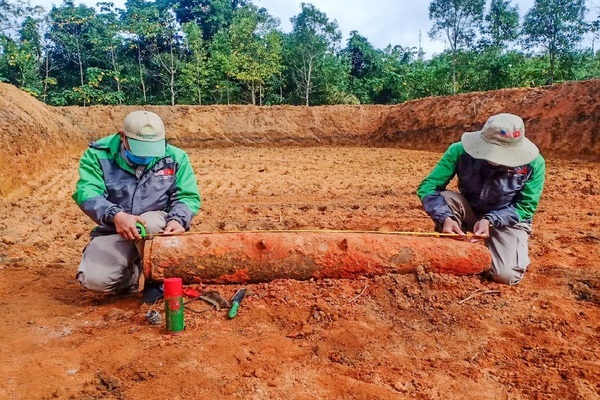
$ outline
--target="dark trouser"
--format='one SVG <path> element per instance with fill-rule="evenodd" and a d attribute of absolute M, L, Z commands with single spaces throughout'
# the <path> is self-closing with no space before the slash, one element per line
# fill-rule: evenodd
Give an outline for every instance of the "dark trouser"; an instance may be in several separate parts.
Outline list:
<path fill-rule="evenodd" d="M 492 256 L 491 274 L 494 281 L 510 285 L 515 285 L 520 282 L 530 262 L 528 254 L 528 238 L 531 231 L 531 224 L 527 223 L 519 223 L 513 226 L 497 228 L 493 227 L 490 228 L 490 237 L 484 242 L 490 251 Z M 462 194 L 452 191 L 443 191 L 441 194 L 446 200 L 458 221 L 462 224 L 464 229 L 472 231 L 474 224 L 479 220 L 467 201 Z"/>

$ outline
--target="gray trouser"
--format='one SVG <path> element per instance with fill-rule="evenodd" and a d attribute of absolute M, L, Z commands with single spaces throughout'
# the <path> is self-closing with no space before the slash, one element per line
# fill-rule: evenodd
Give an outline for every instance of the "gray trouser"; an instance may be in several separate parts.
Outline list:
<path fill-rule="evenodd" d="M 84 250 L 76 277 L 84 287 L 95 292 L 115 292 L 120 293 L 137 291 L 141 267 L 141 256 L 143 252 L 144 240 L 136 241 L 125 239 L 117 234 L 94 237 Z M 160 211 L 150 211 L 140 215 L 146 222 L 146 233 L 157 233 L 166 227 L 166 212 Z"/>
<path fill-rule="evenodd" d="M 518 284 L 521 280 L 530 262 L 528 251 L 528 239 L 531 232 L 531 224 L 527 223 L 518 223 L 513 226 L 497 228 L 493 227 L 490 228 L 490 237 L 485 242 L 486 247 L 490 250 L 492 258 L 492 263 L 491 268 L 492 278 L 497 282 L 512 285 Z M 441 194 L 446 200 L 458 221 L 462 224 L 464 229 L 472 231 L 474 224 L 477 222 L 478 218 L 463 195 L 453 191 L 443 191 Z"/>

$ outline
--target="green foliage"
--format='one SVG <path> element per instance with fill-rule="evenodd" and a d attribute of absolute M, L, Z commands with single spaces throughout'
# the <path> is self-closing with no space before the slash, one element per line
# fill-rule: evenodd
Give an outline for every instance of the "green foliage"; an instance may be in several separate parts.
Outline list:
<path fill-rule="evenodd" d="M 535 0 L 534 6 L 525 13 L 524 25 L 520 28 L 518 9 L 508 0 L 492 0 L 486 10 L 486 0 L 432 0 L 428 7 L 433 26 L 430 36 L 447 41 L 448 50 L 425 61 L 420 50 L 393 44 L 379 50 L 357 31 L 351 32 L 343 50 L 338 24 L 311 4 L 302 3 L 300 12 L 292 18 L 292 32 L 281 33 L 278 21 L 250 0 L 127 0 L 122 11 L 107 1 L 90 8 L 68 0 L 47 12 L 39 7 L 32 7 L 24 0 L 0 0 L 0 81 L 8 82 L 50 104 L 57 105 L 128 104 L 291 104 L 314 105 L 337 104 L 395 104 L 422 97 L 448 95 L 455 93 L 549 84 L 556 81 L 600 78 L 600 54 L 593 48 L 578 48 L 583 34 L 599 39 L 600 19 L 585 22 L 585 0 Z"/>
<path fill-rule="evenodd" d="M 451 50 L 454 52 L 472 42 L 476 34 L 476 29 L 483 17 L 483 11 L 485 4 L 485 0 L 432 0 L 429 6 L 429 17 L 433 22 L 433 26 L 428 34 L 433 38 L 438 38 L 443 37 L 447 40 Z"/>
<path fill-rule="evenodd" d="M 341 34 L 335 21 L 329 21 L 329 18 L 312 4 L 301 3 L 301 13 L 291 19 L 293 27 L 284 44 L 284 57 L 286 61 L 286 70 L 291 83 L 291 87 L 295 88 L 297 99 L 301 99 L 306 106 L 310 105 L 312 95 L 319 91 L 327 90 L 318 86 L 328 83 L 317 79 L 326 68 L 326 61 L 332 62 L 326 59 L 327 55 L 335 53 L 341 40 Z M 316 100 L 317 105 L 323 101 Z"/>
<path fill-rule="evenodd" d="M 266 80 L 272 76 L 278 74 L 281 68 L 281 55 L 282 39 L 280 35 L 272 29 L 275 25 L 273 18 L 267 14 L 264 9 L 259 10 L 254 6 L 247 6 L 236 11 L 232 24 L 229 28 L 227 37 L 230 45 L 230 52 L 226 55 L 229 59 L 227 63 L 228 68 L 227 73 L 233 78 L 247 85 L 250 90 L 251 104 L 257 104 L 257 92 L 260 101 L 263 86 Z"/>
<path fill-rule="evenodd" d="M 182 87 L 181 98 L 188 103 L 195 103 L 199 105 L 203 103 L 204 94 L 207 89 L 210 71 L 207 62 L 208 58 L 206 42 L 203 39 L 201 28 L 194 22 L 186 22 L 182 27 L 185 37 L 184 41 L 187 48 L 188 56 L 188 61 L 182 66 L 180 80 Z"/>
<path fill-rule="evenodd" d="M 33 44 L 29 42 L 24 42 L 18 43 L 6 37 L 0 37 L 0 41 L 4 50 L 2 54 L 2 58 L 4 63 L 4 73 L 7 80 L 13 82 L 21 89 L 37 96 L 40 90 L 39 83 L 37 78 L 38 74 L 38 59 L 36 58 Z"/>
<path fill-rule="evenodd" d="M 553 84 L 556 65 L 556 59 L 562 56 L 568 57 L 568 55 L 581 40 L 585 27 L 585 0 L 535 0 L 533 8 L 526 13 L 523 28 L 523 43 L 530 48 L 540 47 L 549 55 L 549 70 L 548 83 Z"/>
<path fill-rule="evenodd" d="M 435 38 L 444 37 L 448 43 L 453 56 L 452 63 L 452 73 L 453 93 L 456 93 L 458 89 L 456 65 L 459 50 L 473 42 L 476 35 L 476 30 L 483 18 L 483 12 L 485 4 L 485 0 L 432 0 L 429 6 L 429 17 L 433 22 L 433 26 L 429 33 L 430 37 Z"/>
<path fill-rule="evenodd" d="M 201 29 L 204 41 L 211 41 L 219 31 L 228 29 L 232 24 L 236 10 L 246 6 L 248 2 L 244 0 L 160 0 L 161 8 L 173 8 L 178 21 L 182 24 L 190 22 L 195 22 Z"/>
<path fill-rule="evenodd" d="M 485 23 L 482 27 L 482 31 L 483 37 L 482 41 L 483 47 L 488 47 L 505 48 L 507 43 L 513 42 L 518 38 L 519 22 L 519 15 L 517 7 L 510 7 L 510 0 L 492 0 L 489 11 L 484 18 Z"/>
<path fill-rule="evenodd" d="M 367 104 L 380 101 L 378 94 L 381 90 L 381 82 L 384 77 L 384 62 L 382 52 L 374 48 L 365 37 L 359 35 L 357 31 L 352 31 L 346 48 L 342 50 L 342 54 L 347 58 L 349 65 L 349 89 L 360 103 Z"/>

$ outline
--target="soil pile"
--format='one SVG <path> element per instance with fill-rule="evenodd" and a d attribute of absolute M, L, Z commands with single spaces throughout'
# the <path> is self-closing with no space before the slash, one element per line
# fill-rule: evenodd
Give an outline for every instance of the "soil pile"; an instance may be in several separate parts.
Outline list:
<path fill-rule="evenodd" d="M 28 179 L 44 168 L 50 163 L 54 163 L 56 159 L 67 155 L 75 149 L 81 149 L 85 143 L 79 132 L 68 120 L 51 108 L 29 95 L 10 85 L 0 83 L 0 196 L 4 195 L 14 188 L 27 183 Z"/>
<path fill-rule="evenodd" d="M 526 127 L 526 136 L 536 143 L 544 155 L 562 157 L 583 157 L 595 160 L 600 160 L 600 79 L 584 82 L 572 82 L 546 87 L 508 89 L 482 93 L 471 93 L 448 97 L 440 97 L 411 101 L 392 108 L 387 114 L 382 125 L 373 138 L 375 143 L 413 149 L 436 151 L 443 151 L 450 143 L 460 140 L 462 133 L 480 130 L 490 115 L 506 112 L 522 116 Z"/>

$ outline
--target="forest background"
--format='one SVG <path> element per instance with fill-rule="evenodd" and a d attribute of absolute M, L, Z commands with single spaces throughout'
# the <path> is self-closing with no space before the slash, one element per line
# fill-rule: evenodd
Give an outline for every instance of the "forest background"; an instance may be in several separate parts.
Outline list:
<path fill-rule="evenodd" d="M 429 3 L 429 18 L 433 26 L 427 35 L 447 43 L 447 50 L 426 60 L 422 48 L 389 45 L 382 49 L 375 48 L 360 32 L 352 31 L 344 44 L 336 21 L 310 3 L 302 3 L 300 12 L 291 18 L 291 31 L 285 34 L 280 27 L 280 21 L 248 0 L 127 0 L 122 10 L 109 2 L 100 2 L 91 7 L 68 0 L 48 10 L 21 0 L 0 0 L 0 81 L 11 83 L 50 105 L 139 104 L 251 104 L 258 105 L 397 104 L 411 99 L 468 92 L 543 85 L 570 80 L 582 80 L 600 77 L 600 52 L 593 47 L 600 36 L 600 9 L 587 0 L 538 0 L 522 15 L 510 0 L 434 0 Z M 584 36 L 592 39 L 589 46 L 582 46 Z"/>

